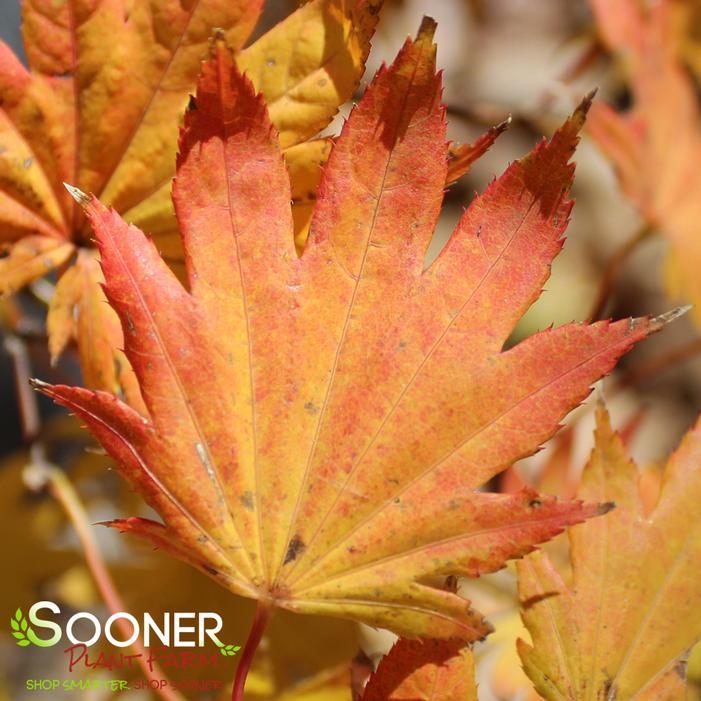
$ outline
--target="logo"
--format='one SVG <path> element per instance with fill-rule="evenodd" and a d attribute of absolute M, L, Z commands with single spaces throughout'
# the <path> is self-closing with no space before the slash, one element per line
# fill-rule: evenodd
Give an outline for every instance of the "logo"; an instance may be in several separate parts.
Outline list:
<path fill-rule="evenodd" d="M 118 648 L 129 647 L 141 637 L 145 648 L 154 645 L 179 648 L 203 647 L 211 642 L 219 649 L 220 654 L 226 657 L 233 656 L 240 650 L 240 646 L 223 643 L 217 636 L 223 625 L 221 617 L 215 612 L 165 612 L 158 622 L 150 613 L 144 613 L 141 620 L 128 612 L 118 612 L 109 616 L 104 624 L 92 613 L 85 611 L 76 612 L 66 621 L 64 629 L 55 621 L 46 617 L 46 612 L 59 616 L 62 609 L 53 601 L 41 601 L 32 605 L 26 617 L 20 607 L 10 619 L 11 630 L 18 646 L 25 647 L 32 645 L 43 648 L 55 646 L 65 638 L 73 645 L 89 648 L 103 639 Z M 119 639 L 117 631 L 124 622 L 131 632 L 125 639 Z"/>
<path fill-rule="evenodd" d="M 17 608 L 14 617 L 10 619 L 12 634 L 17 640 L 17 645 L 24 647 L 34 644 L 39 647 L 47 647 L 54 643 L 46 642 L 36 637 L 32 628 L 28 625 L 27 621 L 22 612 L 21 608 Z"/>

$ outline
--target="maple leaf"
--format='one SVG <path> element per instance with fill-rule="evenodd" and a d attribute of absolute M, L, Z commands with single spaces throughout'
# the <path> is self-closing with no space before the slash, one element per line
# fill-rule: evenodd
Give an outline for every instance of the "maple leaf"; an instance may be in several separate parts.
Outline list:
<path fill-rule="evenodd" d="M 608 413 L 600 406 L 597 418 L 596 444 L 578 491 L 581 498 L 616 502 L 616 508 L 604 518 L 570 528 L 569 535 L 574 573 L 569 586 L 545 556 L 537 553 L 518 563 L 519 583 L 524 619 L 533 639 L 532 647 L 520 640 L 519 650 L 525 669 L 541 695 L 548 699 L 628 699 L 686 699 L 684 655 L 701 636 L 701 620 L 697 614 L 701 603 L 701 582 L 698 576 L 698 563 L 701 556 L 701 520 L 697 514 L 701 491 L 701 423 L 697 423 L 668 462 L 657 502 L 648 514 L 639 490 L 639 470 L 628 458 L 621 438 L 612 431 Z"/>
<path fill-rule="evenodd" d="M 696 321 L 700 321 L 701 281 L 698 272 L 701 262 L 701 249 L 698 225 L 701 196 L 701 173 L 697 165 L 701 156 L 700 111 L 695 87 L 681 64 L 676 14 L 679 4 L 670 0 L 662 0 L 646 9 L 636 0 L 589 0 L 605 42 L 625 60 L 633 101 L 632 109 L 626 114 L 620 114 L 604 104 L 595 105 L 588 123 L 589 131 L 605 155 L 615 166 L 622 190 L 636 204 L 645 220 L 668 239 L 670 248 L 665 277 L 669 295 L 697 303 L 694 313 Z"/>
<path fill-rule="evenodd" d="M 499 136 L 507 129 L 511 122 L 510 117 L 503 122 L 491 128 L 472 143 L 450 144 L 448 158 L 448 167 L 446 181 L 447 186 L 454 183 L 466 174 L 474 163 L 489 150 Z"/>
<path fill-rule="evenodd" d="M 104 281 L 95 251 L 83 248 L 77 251 L 74 263 L 61 277 L 50 301 L 47 322 L 49 349 L 52 357 L 58 357 L 71 338 L 85 339 L 78 346 L 83 382 L 90 387 L 118 387 L 125 400 L 133 406 L 141 406 L 141 398 L 137 380 L 125 355 L 113 345 L 114 341 L 123 339 L 119 318 L 108 305 L 101 288 Z M 105 362 L 106 358 L 113 359 L 110 363 Z M 76 307 L 80 313 L 75 314 Z"/>
<path fill-rule="evenodd" d="M 260 14 L 263 0 L 135 0 L 97 0 L 93 2 L 25 0 L 23 4 L 23 35 L 30 69 L 26 69 L 3 42 L 0 46 L 0 246 L 8 255 L 0 260 L 0 293 L 11 293 L 55 268 L 62 274 L 49 313 L 50 350 L 55 361 L 71 339 L 77 339 L 86 383 L 121 394 L 143 411 L 143 404 L 133 389 L 118 321 L 102 296 L 99 270 L 90 264 L 91 228 L 63 186 L 63 181 L 99 195 L 102 200 L 154 235 L 163 254 L 176 264 L 181 254 L 171 198 L 179 125 L 215 26 L 220 39 L 237 51 L 244 45 Z M 361 76 L 382 0 L 311 0 L 237 55 L 237 61 L 267 97 L 273 123 L 279 128 L 285 147 L 296 148 L 296 162 L 313 157 L 315 145 L 306 146 L 306 139 L 328 125 L 340 105 L 349 99 Z M 71 257 L 81 270 L 66 273 Z"/>
<path fill-rule="evenodd" d="M 298 252 L 302 252 L 308 236 L 319 186 L 323 171 L 322 167 L 328 159 L 334 140 L 329 137 L 311 140 L 296 147 L 289 148 L 285 153 L 285 159 L 290 174 L 295 236 L 295 241 Z M 510 119 L 491 128 L 472 143 L 454 143 L 449 145 L 446 186 L 453 184 L 469 171 L 473 163 L 485 153 L 510 124 Z"/>
<path fill-rule="evenodd" d="M 147 410 L 141 414 L 107 393 L 39 383 L 37 387 L 82 418 L 128 479 L 165 520 L 125 519 L 111 525 L 144 538 L 200 568 L 233 592 L 302 613 L 333 614 L 388 628 L 406 636 L 482 638 L 491 628 L 459 595 L 431 585 L 448 574 L 474 576 L 497 569 L 573 523 L 600 513 L 599 505 L 561 501 L 526 490 L 509 496 L 476 491 L 488 479 L 540 446 L 626 350 L 664 323 L 644 318 L 570 325 L 536 334 L 507 351 L 502 349 L 518 319 L 538 296 L 562 241 L 572 204 L 567 194 L 573 178 L 572 157 L 590 100 L 586 100 L 550 141 L 543 141 L 471 203 L 436 262 L 424 270 L 424 256 L 439 215 L 448 165 L 445 116 L 435 67 L 434 24 L 426 19 L 416 41 L 408 40 L 392 66 L 381 69 L 344 126 L 325 167 L 307 244 L 299 257 L 294 248 L 289 179 L 265 103 L 220 45 L 205 67 L 181 139 L 174 199 L 186 256 L 189 290 L 184 288 L 140 230 L 94 199 L 81 194 L 98 241 L 107 297 L 122 321 L 127 357 L 134 368 Z"/>
<path fill-rule="evenodd" d="M 418 640 L 400 639 L 382 659 L 376 671 L 370 678 L 361 697 L 361 701 L 429 701 L 436 699 L 443 701 L 477 701 L 474 662 L 471 649 L 461 640 Z"/>

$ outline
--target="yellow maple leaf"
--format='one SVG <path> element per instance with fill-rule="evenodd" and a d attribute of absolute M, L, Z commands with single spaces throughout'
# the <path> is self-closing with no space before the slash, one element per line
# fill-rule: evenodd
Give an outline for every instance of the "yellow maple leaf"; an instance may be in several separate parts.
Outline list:
<path fill-rule="evenodd" d="M 650 513 L 646 512 L 639 486 L 640 473 L 626 454 L 621 438 L 612 431 L 607 412 L 600 406 L 597 417 L 596 444 L 578 491 L 578 497 L 616 503 L 616 508 L 604 517 L 569 529 L 574 578 L 568 585 L 545 555 L 536 552 L 517 564 L 524 621 L 532 636 L 532 645 L 519 641 L 519 650 L 525 670 L 542 696 L 550 700 L 584 701 L 588 699 L 639 701 L 686 699 L 684 655 L 701 636 L 701 580 L 697 574 L 701 555 L 701 521 L 697 507 L 701 496 L 701 422 L 691 429 L 666 466 L 659 498 Z"/>

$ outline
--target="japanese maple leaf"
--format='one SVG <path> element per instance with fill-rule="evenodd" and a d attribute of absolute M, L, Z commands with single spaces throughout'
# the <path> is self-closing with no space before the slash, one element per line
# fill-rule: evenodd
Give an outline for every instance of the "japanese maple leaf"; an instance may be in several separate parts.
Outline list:
<path fill-rule="evenodd" d="M 298 612 L 344 616 L 413 636 L 482 638 L 491 628 L 459 595 L 431 586 L 449 574 L 473 576 L 499 568 L 570 524 L 599 513 L 602 507 L 538 496 L 532 489 L 507 496 L 476 491 L 486 481 L 553 435 L 561 419 L 632 345 L 663 323 L 643 318 L 545 330 L 504 352 L 514 324 L 539 294 L 568 221 L 573 166 L 569 164 L 589 104 L 588 99 L 552 138 L 510 168 L 470 205 L 438 259 L 424 270 L 424 256 L 439 215 L 447 170 L 446 128 L 429 19 L 415 42 L 408 40 L 392 66 L 382 68 L 345 124 L 325 167 L 308 241 L 300 257 L 294 247 L 289 178 L 265 103 L 220 45 L 205 67 L 181 139 L 174 199 L 186 256 L 189 290 L 182 286 L 141 231 L 95 199 L 75 192 L 85 206 L 99 245 L 107 297 L 122 321 L 126 354 L 136 373 L 146 409 L 142 414 L 107 393 L 39 383 L 40 389 L 83 419 L 131 482 L 163 518 L 163 524 L 141 518 L 118 521 L 111 525 L 137 534 L 200 568 L 235 593 Z"/>
<path fill-rule="evenodd" d="M 260 14 L 263 0 L 27 0 L 23 1 L 23 36 L 30 69 L 26 69 L 5 44 L 0 43 L 0 247 L 7 255 L 0 260 L 0 293 L 10 293 L 54 269 L 62 273 L 48 314 L 49 346 L 55 360 L 72 338 L 77 338 L 85 382 L 91 386 L 123 394 L 133 405 L 143 409 L 136 381 L 122 352 L 120 324 L 105 301 L 100 288 L 102 277 L 92 249 L 90 226 L 61 183 L 68 182 L 99 195 L 101 200 L 156 236 L 160 250 L 172 263 L 181 257 L 170 193 L 177 149 L 178 127 L 204 58 L 213 28 L 236 51 L 244 45 Z M 237 61 L 267 98 L 272 121 L 297 172 L 318 169 L 318 144 L 306 141 L 329 124 L 340 104 L 349 99 L 362 74 L 381 0 L 312 0 L 237 55 Z"/>
<path fill-rule="evenodd" d="M 361 701 L 477 701 L 477 689 L 475 679 L 474 661 L 471 649 L 462 640 L 419 640 L 400 639 L 382 659 L 376 671 L 370 678 L 361 697 Z"/>
<path fill-rule="evenodd" d="M 532 645 L 519 641 L 519 650 L 525 669 L 541 695 L 547 699 L 658 700 L 686 699 L 684 655 L 701 636 L 701 581 L 698 575 L 701 558 L 701 515 L 698 508 L 701 497 L 701 422 L 691 429 L 667 464 L 657 502 L 648 513 L 639 489 L 640 472 L 628 458 L 621 438 L 612 431 L 606 410 L 598 408 L 596 444 L 579 489 L 580 498 L 616 501 L 616 509 L 605 517 L 573 528 L 569 532 L 574 574 L 569 585 L 544 555 L 535 554 L 518 563 L 520 594 L 524 610 L 524 619 L 533 639 Z"/>
<path fill-rule="evenodd" d="M 671 296 L 694 302 L 701 302 L 701 230 L 699 223 L 701 212 L 701 172 L 697 166 L 701 156 L 701 117 L 696 89 L 680 61 L 677 12 L 681 4 L 670 0 L 662 0 L 646 9 L 636 0 L 590 0 L 603 37 L 607 44 L 625 60 L 633 101 L 632 109 L 623 115 L 602 104 L 596 105 L 590 117 L 589 130 L 603 152 L 614 163 L 623 192 L 636 204 L 645 220 L 668 239 L 670 250 L 666 272 L 666 284 Z M 696 304 L 695 317 L 698 323 L 700 306 Z"/>

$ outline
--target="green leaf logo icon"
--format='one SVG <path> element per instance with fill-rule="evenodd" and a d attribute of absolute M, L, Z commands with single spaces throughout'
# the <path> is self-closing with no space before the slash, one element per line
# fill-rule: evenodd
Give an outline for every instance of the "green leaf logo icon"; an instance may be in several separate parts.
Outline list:
<path fill-rule="evenodd" d="M 235 656 L 242 646 L 236 645 L 225 645 L 221 644 L 219 648 L 222 655 L 226 657 L 229 656 Z"/>
<path fill-rule="evenodd" d="M 15 612 L 15 616 L 10 619 L 10 623 L 12 631 L 12 635 L 16 638 L 16 644 L 22 647 L 26 647 L 32 644 L 29 638 L 31 634 L 33 638 L 33 630 L 29 627 L 20 607 Z"/>

